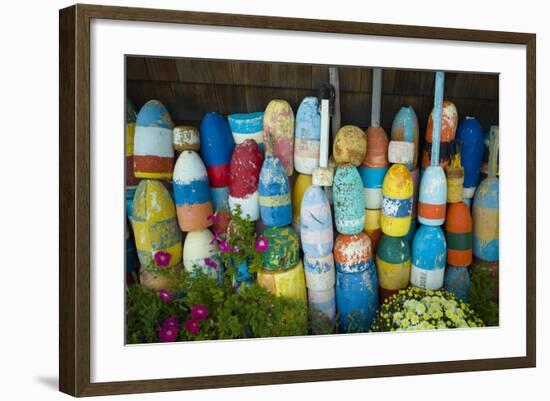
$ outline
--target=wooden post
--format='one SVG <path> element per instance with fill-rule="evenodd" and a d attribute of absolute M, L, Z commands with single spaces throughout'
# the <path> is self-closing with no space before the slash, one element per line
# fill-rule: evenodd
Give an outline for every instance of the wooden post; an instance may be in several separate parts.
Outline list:
<path fill-rule="evenodd" d="M 441 130 L 442 114 L 443 108 L 444 86 L 444 81 L 445 77 L 444 72 L 438 71 L 436 74 L 435 91 L 435 95 L 433 117 L 433 130 L 432 139 L 431 162 L 431 166 L 439 166 L 440 146 Z"/>
<path fill-rule="evenodd" d="M 332 143 L 336 135 L 341 126 L 340 102 L 339 83 L 339 78 L 338 71 L 337 67 L 329 67 L 329 83 L 333 86 L 335 93 L 334 112 L 332 118 Z"/>
<path fill-rule="evenodd" d="M 374 68 L 373 71 L 372 97 L 371 120 L 371 127 L 379 127 L 380 125 L 381 96 L 382 78 L 382 68 Z"/>

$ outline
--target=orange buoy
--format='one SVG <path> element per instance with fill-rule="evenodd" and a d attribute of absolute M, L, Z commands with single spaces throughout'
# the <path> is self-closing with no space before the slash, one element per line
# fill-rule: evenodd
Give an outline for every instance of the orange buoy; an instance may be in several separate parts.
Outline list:
<path fill-rule="evenodd" d="M 447 264 L 454 266 L 467 266 L 471 264 L 472 260 L 472 218 L 469 209 L 464 202 L 449 203 L 447 210 L 447 214 L 445 222 L 447 249 Z"/>

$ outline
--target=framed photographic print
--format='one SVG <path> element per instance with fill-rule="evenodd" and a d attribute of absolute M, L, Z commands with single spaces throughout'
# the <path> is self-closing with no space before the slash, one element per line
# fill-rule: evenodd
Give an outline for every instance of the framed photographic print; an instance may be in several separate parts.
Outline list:
<path fill-rule="evenodd" d="M 80 5 L 60 10 L 60 391 L 76 396 L 148 392 L 529 367 L 535 367 L 535 194 L 535 34 L 319 20 Z"/>

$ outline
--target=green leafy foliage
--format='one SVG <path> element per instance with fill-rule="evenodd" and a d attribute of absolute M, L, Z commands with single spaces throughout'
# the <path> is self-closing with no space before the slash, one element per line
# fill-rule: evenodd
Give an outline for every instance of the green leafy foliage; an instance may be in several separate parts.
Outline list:
<path fill-rule="evenodd" d="M 484 268 L 478 268 L 473 270 L 471 277 L 471 282 L 469 292 L 469 303 L 478 315 L 484 322 L 488 326 L 498 326 L 499 322 L 499 306 L 492 298 L 492 289 L 498 285 L 498 277 L 494 276 L 490 271 Z"/>

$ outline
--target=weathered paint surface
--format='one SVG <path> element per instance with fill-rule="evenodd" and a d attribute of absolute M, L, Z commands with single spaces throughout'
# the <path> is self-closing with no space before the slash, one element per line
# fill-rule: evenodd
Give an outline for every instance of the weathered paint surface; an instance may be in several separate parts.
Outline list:
<path fill-rule="evenodd" d="M 206 169 L 198 153 L 191 151 L 183 151 L 178 158 L 174 170 L 174 178 L 173 185 L 179 225 L 182 231 L 193 231 L 202 229 L 211 225 L 211 221 L 207 217 L 213 213 L 211 193 Z"/>
<path fill-rule="evenodd" d="M 305 254 L 312 257 L 319 257 L 327 255 L 332 255 L 333 241 L 333 234 L 332 215 L 329 202 L 323 189 L 318 186 L 310 186 L 306 191 L 302 199 L 300 223 L 300 232 L 302 247 Z"/>
<path fill-rule="evenodd" d="M 380 223 L 381 219 L 381 209 L 365 209 L 365 227 L 364 231 L 369 237 L 371 241 L 371 245 L 373 254 L 375 254 L 377 249 L 378 244 L 382 234 Z"/>
<path fill-rule="evenodd" d="M 266 270 L 287 270 L 293 267 L 298 261 L 300 257 L 299 243 L 298 236 L 291 226 L 284 227 L 268 227 L 263 234 L 268 242 L 268 248 L 263 254 L 262 268 Z"/>
<path fill-rule="evenodd" d="M 300 221 L 302 200 L 306 191 L 312 184 L 312 175 L 300 174 L 296 175 L 291 193 L 292 215 L 292 224 L 296 231 L 300 234 L 300 228 L 301 224 Z"/>
<path fill-rule="evenodd" d="M 367 144 L 367 151 L 366 155 L 361 166 L 373 168 L 379 168 L 388 167 L 389 162 L 388 159 L 388 138 L 386 133 L 382 127 L 371 127 L 366 130 Z"/>
<path fill-rule="evenodd" d="M 434 226 L 420 225 L 416 232 L 413 242 L 412 249 L 412 257 L 411 284 L 417 287 L 432 290 L 443 288 L 447 250 L 445 238 L 443 231 L 439 226 Z"/>
<path fill-rule="evenodd" d="M 394 118 L 391 131 L 391 141 L 402 141 L 409 142 L 414 144 L 414 155 L 412 163 L 407 163 L 407 169 L 412 170 L 417 166 L 418 158 L 419 136 L 419 126 L 416 114 L 413 108 L 409 106 L 410 107 L 402 107 Z"/>
<path fill-rule="evenodd" d="M 228 121 L 234 140 L 237 145 L 248 139 L 256 141 L 263 156 L 264 152 L 263 125 L 264 112 L 253 112 L 251 113 L 245 113 L 233 114 L 228 116 Z"/>
<path fill-rule="evenodd" d="M 333 186 L 333 199 L 334 205 L 335 223 L 337 231 L 343 234 L 356 234 L 364 230 L 365 207 L 363 185 L 360 175 L 356 167 L 348 165 L 346 166 L 339 166 L 336 170 Z"/>
<path fill-rule="evenodd" d="M 335 284 L 335 265 L 332 253 L 325 256 L 317 257 L 313 257 L 306 254 L 304 256 L 304 264 L 307 289 L 317 291 L 325 291 L 333 288 Z"/>
<path fill-rule="evenodd" d="M 171 179 L 174 166 L 174 151 L 172 143 L 172 135 L 173 123 L 168 111 L 162 103 L 156 100 L 150 100 L 142 106 L 137 116 L 134 140 L 134 175 L 138 178 L 167 179 Z"/>
<path fill-rule="evenodd" d="M 186 271 L 192 274 L 198 271 L 208 275 L 215 279 L 220 279 L 222 274 L 222 267 L 216 243 L 213 239 L 213 234 L 209 229 L 205 228 L 205 229 L 189 232 L 185 239 L 183 252 L 184 252 L 183 262 Z M 209 258 L 217 264 L 217 268 L 213 268 L 206 263 L 206 258 Z"/>
<path fill-rule="evenodd" d="M 389 144 L 388 149 L 388 158 L 390 163 L 396 163 L 408 165 L 412 165 L 414 158 L 414 144 L 409 142 L 392 140 Z"/>
<path fill-rule="evenodd" d="M 486 178 L 479 186 L 475 193 L 472 209 L 473 219 L 473 251 L 475 256 L 486 261 L 499 261 L 499 180 L 496 178 Z"/>
<path fill-rule="evenodd" d="M 468 302 L 468 293 L 470 286 L 470 275 L 467 267 L 460 267 L 452 266 L 448 265 L 445 270 L 444 285 L 444 290 L 452 293 L 459 299 L 466 303 Z"/>
<path fill-rule="evenodd" d="M 134 174 L 134 143 L 136 123 L 137 114 L 134 105 L 130 99 L 126 98 L 126 116 L 125 139 L 125 150 L 126 164 L 125 168 L 126 178 L 126 186 L 135 186 L 139 183 L 139 179 Z"/>
<path fill-rule="evenodd" d="M 410 246 L 412 246 L 412 242 L 414 238 L 414 236 L 416 232 L 417 227 L 417 223 L 416 219 L 412 219 L 411 222 L 409 230 L 405 236 L 404 238 Z"/>
<path fill-rule="evenodd" d="M 259 217 L 259 196 L 258 189 L 260 172 L 262 164 L 262 155 L 258 145 L 253 139 L 247 139 L 236 146 L 231 159 L 230 166 L 229 207 L 234 211 L 239 204 L 243 217 L 249 216 L 249 220 L 256 221 Z"/>
<path fill-rule="evenodd" d="M 447 264 L 454 266 L 467 266 L 471 264 L 472 260 L 472 219 L 469 208 L 462 202 L 449 204 L 447 211 L 447 215 L 445 225 L 447 248 Z"/>
<path fill-rule="evenodd" d="M 225 187 L 215 188 L 211 187 L 210 190 L 212 201 L 213 210 L 216 211 L 229 206 L 229 187 Z"/>
<path fill-rule="evenodd" d="M 259 193 L 260 213 L 262 221 L 266 226 L 284 226 L 290 224 L 292 220 L 292 212 L 290 192 L 289 180 L 281 162 L 277 157 L 267 154 L 261 169 L 259 179 Z"/>
<path fill-rule="evenodd" d="M 339 324 L 341 332 L 360 331 L 365 331 L 369 329 L 373 321 L 379 306 L 378 282 L 375 264 L 371 260 L 366 270 L 354 273 L 346 273 L 337 271 L 336 276 L 336 298 L 337 310 L 339 317 Z"/>
<path fill-rule="evenodd" d="M 370 238 L 363 231 L 358 234 L 352 235 L 339 234 L 336 239 L 334 246 L 334 258 L 337 271 L 348 273 L 362 272 L 368 269 L 369 264 L 373 264 L 373 256 Z"/>
<path fill-rule="evenodd" d="M 439 165 L 444 168 L 449 164 L 450 156 L 450 146 L 451 142 L 455 137 L 458 121 L 458 113 L 455 105 L 448 100 L 443 100 L 443 109 L 441 125 L 441 130 L 439 160 L 440 160 Z M 422 168 L 425 169 L 431 164 L 431 154 L 433 125 L 433 109 L 429 117 L 426 129 L 423 155 L 422 160 Z"/>
<path fill-rule="evenodd" d="M 406 235 L 410 227 L 412 208 L 413 182 L 411 174 L 405 165 L 399 164 L 393 164 L 385 175 L 382 189 L 383 195 L 381 221 L 381 229 L 387 235 L 398 237 Z"/>
<path fill-rule="evenodd" d="M 418 220 L 421 224 L 428 225 L 438 226 L 443 224 L 445 220 L 447 191 L 447 181 L 444 170 L 439 166 L 429 166 L 424 172 L 420 182 L 419 198 L 418 205 Z"/>
<path fill-rule="evenodd" d="M 347 164 L 351 164 L 356 167 L 360 166 L 365 158 L 367 151 L 367 138 L 365 132 L 358 127 L 353 125 L 346 125 L 339 129 L 335 137 L 333 147 L 333 156 L 336 163 L 339 166 Z"/>
<path fill-rule="evenodd" d="M 458 167 L 450 165 L 445 168 L 447 179 L 447 203 L 455 203 L 462 202 L 463 198 L 464 169 L 464 168 L 460 166 Z"/>
<path fill-rule="evenodd" d="M 175 150 L 179 151 L 190 150 L 195 151 L 199 151 L 200 147 L 200 137 L 199 130 L 195 127 L 187 125 L 181 125 L 179 126 L 175 126 L 173 130 L 173 146 Z"/>
<path fill-rule="evenodd" d="M 304 271 L 302 263 L 299 259 L 294 267 L 288 270 L 282 271 L 272 271 L 262 270 L 258 272 L 257 281 L 259 285 L 277 296 L 289 298 L 305 302 L 307 301 L 307 297 Z"/>
<path fill-rule="evenodd" d="M 228 187 L 230 179 L 229 174 L 230 161 L 235 145 L 229 126 L 225 119 L 219 114 L 215 112 L 209 112 L 203 117 L 200 127 L 200 155 L 207 169 L 210 186 L 214 188 Z"/>
<path fill-rule="evenodd" d="M 177 224 L 175 207 L 169 193 L 160 181 L 145 179 L 140 182 L 135 194 L 133 212 L 131 220 L 139 258 L 141 266 L 145 267 L 153 265 L 155 253 L 159 252 L 170 253 L 169 268 L 181 262 L 182 256 L 182 236 Z"/>
<path fill-rule="evenodd" d="M 359 169 L 362 180 L 364 189 L 365 206 L 369 209 L 380 209 L 382 202 L 382 188 L 384 177 L 389 167 L 378 167 L 374 168 L 362 166 Z"/>
<path fill-rule="evenodd" d="M 305 97 L 302 101 L 298 109 L 296 116 L 295 141 L 294 148 L 294 167 L 299 173 L 311 175 L 314 169 L 319 166 L 320 144 L 321 116 L 319 112 L 319 102 L 317 97 Z"/>
<path fill-rule="evenodd" d="M 464 187 L 469 188 L 475 187 L 479 184 L 481 163 L 483 159 L 484 147 L 484 135 L 483 130 L 478 120 L 474 117 L 467 117 L 462 120 L 458 128 L 456 136 L 461 145 L 461 163 L 464 168 Z"/>
<path fill-rule="evenodd" d="M 410 279 L 411 265 L 411 255 L 409 243 L 402 237 L 391 237 L 383 234 L 379 244 L 376 256 L 377 273 L 380 288 L 392 291 L 396 291 L 407 287 Z M 379 300 L 383 303 L 385 296 Z"/>
<path fill-rule="evenodd" d="M 266 151 L 279 158 L 286 172 L 287 176 L 292 176 L 294 168 L 294 123 L 295 123 L 293 110 L 287 101 L 279 99 L 275 99 L 270 101 L 265 110 L 263 118 L 263 134 Z"/>

